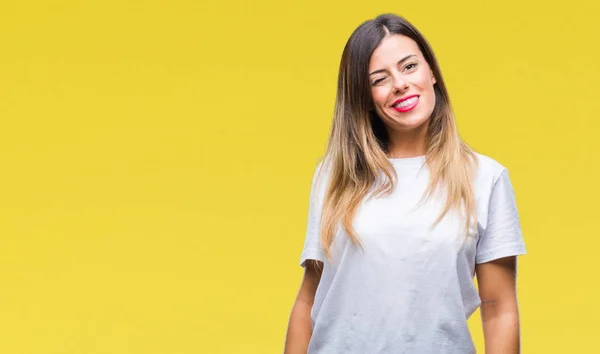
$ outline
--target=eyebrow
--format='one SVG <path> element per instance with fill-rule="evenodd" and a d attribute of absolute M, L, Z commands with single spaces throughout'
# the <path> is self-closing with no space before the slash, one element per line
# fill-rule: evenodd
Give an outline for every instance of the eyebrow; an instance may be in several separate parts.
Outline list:
<path fill-rule="evenodd" d="M 399 65 L 408 59 L 414 56 L 414 57 L 418 56 L 414 54 L 412 54 L 405 56 L 405 57 L 398 61 L 397 65 Z M 384 70 L 386 69 L 381 69 L 374 71 L 369 74 L 369 76 L 375 74 L 386 71 Z"/>

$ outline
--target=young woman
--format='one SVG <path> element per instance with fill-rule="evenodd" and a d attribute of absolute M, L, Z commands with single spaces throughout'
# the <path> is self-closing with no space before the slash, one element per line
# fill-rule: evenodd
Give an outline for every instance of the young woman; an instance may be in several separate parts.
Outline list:
<path fill-rule="evenodd" d="M 457 132 L 448 93 L 438 64 L 430 45 L 418 30 L 402 17 L 386 13 L 360 25 L 347 42 L 341 60 L 333 125 L 324 159 L 317 167 L 312 182 L 307 232 L 300 263 L 305 269 L 304 277 L 291 314 L 284 353 L 343 354 L 409 353 L 462 354 L 476 352 L 466 322 L 472 313 L 481 306 L 486 353 L 519 353 L 519 316 L 516 292 L 516 255 L 526 254 L 513 188 L 506 168 L 492 158 L 475 152 L 461 140 Z M 473 283 L 477 275 L 478 290 Z"/>

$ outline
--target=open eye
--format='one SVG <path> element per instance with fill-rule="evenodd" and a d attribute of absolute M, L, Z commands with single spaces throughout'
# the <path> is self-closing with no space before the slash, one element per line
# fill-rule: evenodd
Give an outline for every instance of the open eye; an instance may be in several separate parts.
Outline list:
<path fill-rule="evenodd" d="M 409 70 L 417 66 L 417 64 L 416 63 L 413 63 L 409 64 L 404 68 Z"/>

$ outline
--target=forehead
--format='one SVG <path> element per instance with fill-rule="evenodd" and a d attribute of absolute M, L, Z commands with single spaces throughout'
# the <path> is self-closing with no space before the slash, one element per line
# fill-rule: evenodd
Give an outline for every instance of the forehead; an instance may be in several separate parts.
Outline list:
<path fill-rule="evenodd" d="M 410 38 L 399 34 L 394 34 L 383 39 L 382 43 L 376 48 L 371 57 L 369 65 L 369 70 L 381 69 L 388 66 L 395 66 L 398 61 L 408 55 L 413 54 L 417 55 L 419 58 L 423 57 L 416 42 Z"/>

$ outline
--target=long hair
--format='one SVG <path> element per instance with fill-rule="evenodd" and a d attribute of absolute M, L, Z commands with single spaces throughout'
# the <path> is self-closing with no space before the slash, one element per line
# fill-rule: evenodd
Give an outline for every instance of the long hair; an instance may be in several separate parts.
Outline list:
<path fill-rule="evenodd" d="M 430 173 L 430 180 L 421 202 L 428 200 L 439 186 L 446 188 L 446 201 L 444 209 L 432 225 L 437 224 L 449 210 L 465 208 L 465 234 L 467 234 L 471 220 L 476 220 L 475 198 L 472 186 L 473 172 L 477 162 L 476 154 L 458 135 L 448 93 L 436 58 L 430 45 L 421 33 L 405 19 L 393 14 L 383 14 L 362 24 L 353 32 L 345 46 L 340 63 L 334 115 L 326 150 L 319 173 L 327 168 L 329 177 L 321 215 L 321 239 L 327 258 L 330 258 L 330 250 L 338 225 L 342 225 L 352 242 L 362 246 L 352 224 L 354 218 L 361 201 L 366 197 L 373 186 L 379 186 L 371 196 L 388 195 L 394 190 L 397 183 L 396 171 L 387 157 L 389 138 L 381 118 L 371 109 L 373 102 L 369 84 L 368 69 L 371 56 L 386 36 L 398 34 L 408 37 L 415 41 L 436 78 L 434 86 L 435 104 L 428 123 L 425 161 Z"/>

